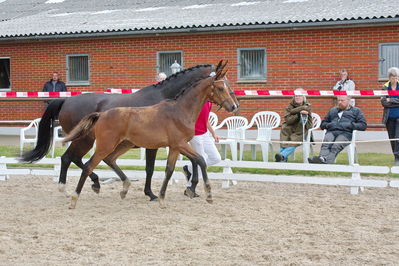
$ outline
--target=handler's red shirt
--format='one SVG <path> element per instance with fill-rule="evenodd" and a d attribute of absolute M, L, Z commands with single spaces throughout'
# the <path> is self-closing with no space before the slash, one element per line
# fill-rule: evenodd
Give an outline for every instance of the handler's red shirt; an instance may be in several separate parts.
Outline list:
<path fill-rule="evenodd" d="M 211 111 L 212 103 L 209 101 L 205 103 L 197 119 L 195 126 L 195 135 L 202 135 L 206 133 L 207 131 L 207 125 L 209 117 L 210 111 Z"/>

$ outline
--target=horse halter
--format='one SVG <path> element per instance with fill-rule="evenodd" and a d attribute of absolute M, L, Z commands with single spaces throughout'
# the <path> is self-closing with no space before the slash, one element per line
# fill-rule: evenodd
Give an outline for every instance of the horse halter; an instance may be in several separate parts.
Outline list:
<path fill-rule="evenodd" d="M 220 104 L 216 103 L 217 102 L 211 101 L 211 102 L 216 105 L 219 106 L 218 110 L 216 111 L 219 111 L 222 107 L 224 103 L 229 99 L 227 98 L 225 98 Z M 224 87 L 226 87 L 225 82 L 225 80 L 223 79 L 218 79 L 220 80 L 215 80 L 213 81 L 211 86 L 214 88 L 216 87 L 213 85 L 215 82 L 219 82 L 222 81 L 224 85 Z M 231 91 L 230 90 L 229 95 L 236 94 L 233 91 Z M 213 97 L 214 94 L 213 91 L 212 91 L 210 96 Z M 210 75 L 213 73 L 214 73 L 213 71 Z"/>

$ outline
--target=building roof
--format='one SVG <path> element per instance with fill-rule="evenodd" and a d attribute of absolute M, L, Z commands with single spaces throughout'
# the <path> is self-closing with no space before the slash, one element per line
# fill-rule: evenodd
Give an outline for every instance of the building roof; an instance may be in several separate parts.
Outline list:
<path fill-rule="evenodd" d="M 108 35 L 181 32 L 248 29 L 296 27 L 311 26 L 324 26 L 342 24 L 399 23 L 399 6 L 395 0 L 259 0 L 220 0 L 216 1 L 206 0 L 99 0 L 92 1 L 87 0 L 0 0 L 0 39 L 39 38 L 46 38 L 89 35 Z"/>

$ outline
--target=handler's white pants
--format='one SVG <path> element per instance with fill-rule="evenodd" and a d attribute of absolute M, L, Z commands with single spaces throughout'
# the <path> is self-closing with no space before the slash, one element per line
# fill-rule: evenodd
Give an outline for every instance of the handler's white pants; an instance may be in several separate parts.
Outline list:
<path fill-rule="evenodd" d="M 209 132 L 204 133 L 206 134 L 201 135 L 197 135 L 192 138 L 189 142 L 193 149 L 203 157 L 205 161 L 207 166 L 210 166 L 216 164 L 221 161 L 221 157 L 216 147 L 214 139 Z M 189 170 L 191 174 L 193 174 L 192 164 L 188 164 L 188 170 Z M 200 168 L 198 166 L 198 178 L 202 177 L 202 173 Z M 192 175 L 190 179 L 186 186 L 189 187 L 191 186 L 191 181 Z"/>

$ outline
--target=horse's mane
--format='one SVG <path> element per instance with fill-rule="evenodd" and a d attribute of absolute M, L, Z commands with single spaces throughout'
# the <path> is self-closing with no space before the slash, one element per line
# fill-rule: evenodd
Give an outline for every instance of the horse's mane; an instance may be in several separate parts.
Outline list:
<path fill-rule="evenodd" d="M 176 100 L 184 94 L 185 92 L 190 90 L 195 87 L 198 83 L 202 81 L 203 80 L 198 80 L 189 86 L 183 89 L 177 94 L 173 100 Z"/>
<path fill-rule="evenodd" d="M 155 87 L 160 86 L 169 81 L 178 77 L 179 76 L 186 74 L 188 72 L 190 72 L 199 68 L 212 67 L 214 66 L 210 64 L 203 64 L 201 65 L 197 65 L 183 70 L 171 75 L 164 80 L 158 83 L 153 85 Z"/>

